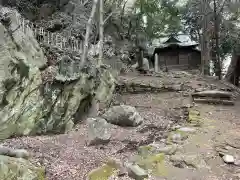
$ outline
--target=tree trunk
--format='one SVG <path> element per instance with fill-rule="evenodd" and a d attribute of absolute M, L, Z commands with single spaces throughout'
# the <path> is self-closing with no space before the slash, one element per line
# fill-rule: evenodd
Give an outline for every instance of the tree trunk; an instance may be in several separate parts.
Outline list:
<path fill-rule="evenodd" d="M 141 48 L 139 51 L 139 60 L 138 61 L 140 69 L 144 68 L 143 67 L 143 50 Z"/>
<path fill-rule="evenodd" d="M 104 34 L 104 29 L 103 24 L 104 26 L 103 17 L 103 0 L 99 0 L 99 46 L 100 44 L 99 53 L 99 60 L 97 64 L 99 65 L 103 58 L 103 44 L 104 36 L 103 32 Z"/>
<path fill-rule="evenodd" d="M 136 52 L 136 56 L 138 64 L 138 65 L 137 69 L 142 70 L 143 68 L 143 50 L 139 47 L 138 47 Z"/>
<path fill-rule="evenodd" d="M 201 40 L 201 49 L 202 47 L 201 56 L 201 69 L 202 75 L 209 75 L 210 71 L 209 65 L 210 59 L 209 42 L 208 25 L 208 19 L 209 21 L 208 15 L 209 17 L 208 8 L 208 0 L 202 0 L 201 3 L 202 18 L 202 30 L 203 32 Z"/>
<path fill-rule="evenodd" d="M 227 81 L 237 86 L 238 86 L 239 82 L 239 78 L 240 72 L 239 73 L 240 67 L 239 68 L 240 64 L 240 54 L 239 54 L 235 51 L 233 51 L 231 61 L 226 74 L 225 79 Z"/>
<path fill-rule="evenodd" d="M 215 53 L 214 51 L 215 58 L 214 56 L 215 62 L 214 61 L 215 67 L 215 73 L 218 77 L 220 81 L 221 80 L 222 72 L 221 63 L 219 53 L 219 25 L 220 21 L 219 23 L 218 18 L 217 9 L 216 0 L 214 0 L 214 32 L 215 44 L 214 49 Z"/>
<path fill-rule="evenodd" d="M 93 0 L 93 3 L 91 13 L 87 24 L 85 37 L 84 46 L 83 52 L 82 55 L 80 64 L 80 68 L 84 68 L 82 67 L 86 64 L 85 63 L 87 56 L 89 39 L 91 27 L 92 22 L 94 15 L 96 11 L 96 7 L 98 2 L 98 0 Z"/>

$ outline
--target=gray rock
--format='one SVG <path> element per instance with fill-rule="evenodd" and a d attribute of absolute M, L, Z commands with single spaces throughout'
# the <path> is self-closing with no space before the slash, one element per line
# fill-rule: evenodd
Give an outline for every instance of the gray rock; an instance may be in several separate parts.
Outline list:
<path fill-rule="evenodd" d="M 187 132 L 191 133 L 196 132 L 196 129 L 195 128 L 187 127 L 182 127 L 177 130 L 183 132 Z"/>
<path fill-rule="evenodd" d="M 167 145 L 167 146 L 159 144 L 160 145 L 156 144 L 152 144 L 152 146 L 156 147 L 156 151 L 159 153 L 163 153 L 167 155 L 170 155 L 175 154 L 176 150 L 177 152 L 177 147 L 179 146 L 175 145 Z"/>
<path fill-rule="evenodd" d="M 174 164 L 172 165 L 182 168 L 188 167 L 196 169 L 199 169 L 208 168 L 207 164 L 206 163 L 203 158 L 198 155 L 193 155 L 195 154 L 190 155 L 186 154 L 187 155 L 181 154 L 175 154 L 177 155 L 173 155 L 170 157 L 170 161 Z"/>
<path fill-rule="evenodd" d="M 231 155 L 225 154 L 227 155 L 225 155 L 222 157 L 225 163 L 229 163 L 230 164 L 234 163 L 234 157 Z"/>
<path fill-rule="evenodd" d="M 205 90 L 207 91 L 202 91 L 197 93 L 193 93 L 192 96 L 197 97 L 209 97 L 222 98 L 220 97 L 230 98 L 232 97 L 232 93 L 224 91 L 212 90 Z"/>
<path fill-rule="evenodd" d="M 28 159 L 30 156 L 30 154 L 27 150 L 23 149 L 16 149 L 15 151 L 14 149 L 12 153 L 15 154 L 16 159 L 17 158 L 21 158 Z"/>
<path fill-rule="evenodd" d="M 34 165 L 29 161 L 25 159 L 20 159 L 18 158 L 1 155 L 0 156 L 0 160 L 1 164 L 0 169 L 0 179 L 4 180 L 5 179 L 23 179 L 27 180 L 46 179 L 45 174 L 45 170 L 43 167 Z"/>
<path fill-rule="evenodd" d="M 27 150 L 23 149 L 12 149 L 7 147 L 1 146 L 0 147 L 0 155 L 3 155 L 17 158 L 21 158 L 28 159 L 30 156 L 30 154 Z"/>
<path fill-rule="evenodd" d="M 111 137 L 111 135 L 109 131 L 109 125 L 105 119 L 97 117 L 98 118 L 89 118 L 87 119 L 88 127 L 88 139 L 87 143 L 89 146 L 94 145 L 104 144 L 109 142 Z"/>
<path fill-rule="evenodd" d="M 102 117 L 108 121 L 106 122 L 113 124 L 121 126 L 132 126 L 134 127 L 140 125 L 143 121 L 143 119 L 137 111 L 135 107 L 130 106 L 126 105 L 121 105 L 117 106 L 114 106 L 112 107 L 103 114 Z"/>
<path fill-rule="evenodd" d="M 143 179 L 148 178 L 148 175 L 146 171 L 138 166 L 139 165 L 131 164 L 127 164 L 126 166 L 127 168 L 129 177 L 134 178 L 136 180 L 145 180 Z"/>
<path fill-rule="evenodd" d="M 179 141 L 183 140 L 182 139 L 182 138 L 181 134 L 177 133 L 175 134 L 173 134 L 172 137 L 171 137 L 174 142 Z"/>
<path fill-rule="evenodd" d="M 182 141 L 187 139 L 188 137 L 188 135 L 184 133 L 178 132 L 174 133 L 170 135 L 170 140 L 172 140 L 172 142 L 177 143 L 181 143 Z"/>
<path fill-rule="evenodd" d="M 234 165 L 239 166 L 240 168 L 240 159 L 234 161 Z"/>
<path fill-rule="evenodd" d="M 176 84 L 171 87 L 176 91 L 182 91 L 183 89 L 183 84 Z"/>
<path fill-rule="evenodd" d="M 174 131 L 182 127 L 183 126 L 177 125 L 174 126 L 170 128 Z"/>

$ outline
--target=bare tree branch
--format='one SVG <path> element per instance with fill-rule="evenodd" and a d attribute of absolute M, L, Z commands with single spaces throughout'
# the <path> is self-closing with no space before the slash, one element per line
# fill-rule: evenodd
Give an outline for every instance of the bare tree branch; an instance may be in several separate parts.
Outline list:
<path fill-rule="evenodd" d="M 113 15 L 113 12 L 111 12 L 105 19 L 103 22 L 104 25 L 108 19 Z"/>
<path fill-rule="evenodd" d="M 89 1 L 90 0 L 86 0 L 83 2 L 83 6 L 85 6 Z"/>
<path fill-rule="evenodd" d="M 104 39 L 103 28 L 104 23 L 103 20 L 103 0 L 99 0 L 99 46 L 100 44 L 99 53 L 99 57 L 98 66 L 101 61 L 102 61 L 103 57 L 103 37 Z"/>
<path fill-rule="evenodd" d="M 224 0 L 224 1 L 219 10 L 217 14 L 220 15 L 218 14 L 222 13 L 223 10 L 226 4 L 226 0 Z"/>

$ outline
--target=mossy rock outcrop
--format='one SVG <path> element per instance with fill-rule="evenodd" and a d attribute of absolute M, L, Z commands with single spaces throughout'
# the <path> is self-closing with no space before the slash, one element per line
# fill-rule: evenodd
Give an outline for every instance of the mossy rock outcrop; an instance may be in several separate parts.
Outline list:
<path fill-rule="evenodd" d="M 165 156 L 165 154 L 163 153 L 159 153 L 155 147 L 151 145 L 148 145 L 144 146 L 140 146 L 138 150 L 138 154 L 136 155 L 131 159 L 132 163 L 139 165 L 139 167 L 143 168 L 143 169 L 148 171 L 154 175 L 157 176 L 164 176 L 167 174 L 167 170 L 165 166 L 165 160 L 164 162 Z"/>
<path fill-rule="evenodd" d="M 116 159 L 112 159 L 110 158 L 106 160 L 105 164 L 95 169 L 90 172 L 89 172 L 88 176 L 88 180 L 99 180 L 99 179 L 103 180 L 107 180 L 111 177 L 117 175 L 120 171 L 121 173 L 125 170 L 124 167 L 123 163 L 120 160 Z"/>
<path fill-rule="evenodd" d="M 0 23 L 0 111 L 0 140 L 8 138 L 13 136 L 32 135 L 48 133 L 63 133 L 69 129 L 80 120 L 82 115 L 90 105 L 92 100 L 106 101 L 110 99 L 114 88 L 114 79 L 108 68 L 103 66 L 98 67 L 94 64 L 90 65 L 86 64 L 86 68 L 78 73 L 74 78 L 65 78 L 59 74 L 58 66 L 50 67 L 42 71 L 46 65 L 46 59 L 38 43 L 34 37 L 31 29 L 25 34 L 18 26 L 16 16 L 18 13 L 14 10 L 4 7 L 3 13 L 7 13 L 10 20 L 7 24 Z M 43 76 L 48 69 L 53 69 L 53 77 L 51 83 L 45 83 Z"/>
<path fill-rule="evenodd" d="M 36 167 L 33 165 L 28 161 L 24 159 L 5 156 L 0 155 L 0 179 L 3 180 L 14 180 L 12 179 L 19 180 L 23 180 L 21 179 L 28 180 L 44 180 L 45 178 L 45 172 L 44 168 L 38 167 Z"/>

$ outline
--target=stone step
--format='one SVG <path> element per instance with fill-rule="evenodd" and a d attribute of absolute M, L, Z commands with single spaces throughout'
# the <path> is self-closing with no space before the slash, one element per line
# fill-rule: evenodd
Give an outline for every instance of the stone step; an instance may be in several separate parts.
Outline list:
<path fill-rule="evenodd" d="M 228 100 L 214 99 L 198 98 L 200 99 L 194 99 L 194 102 L 198 103 L 202 103 L 217 104 L 230 105 L 234 105 L 234 101 Z"/>

